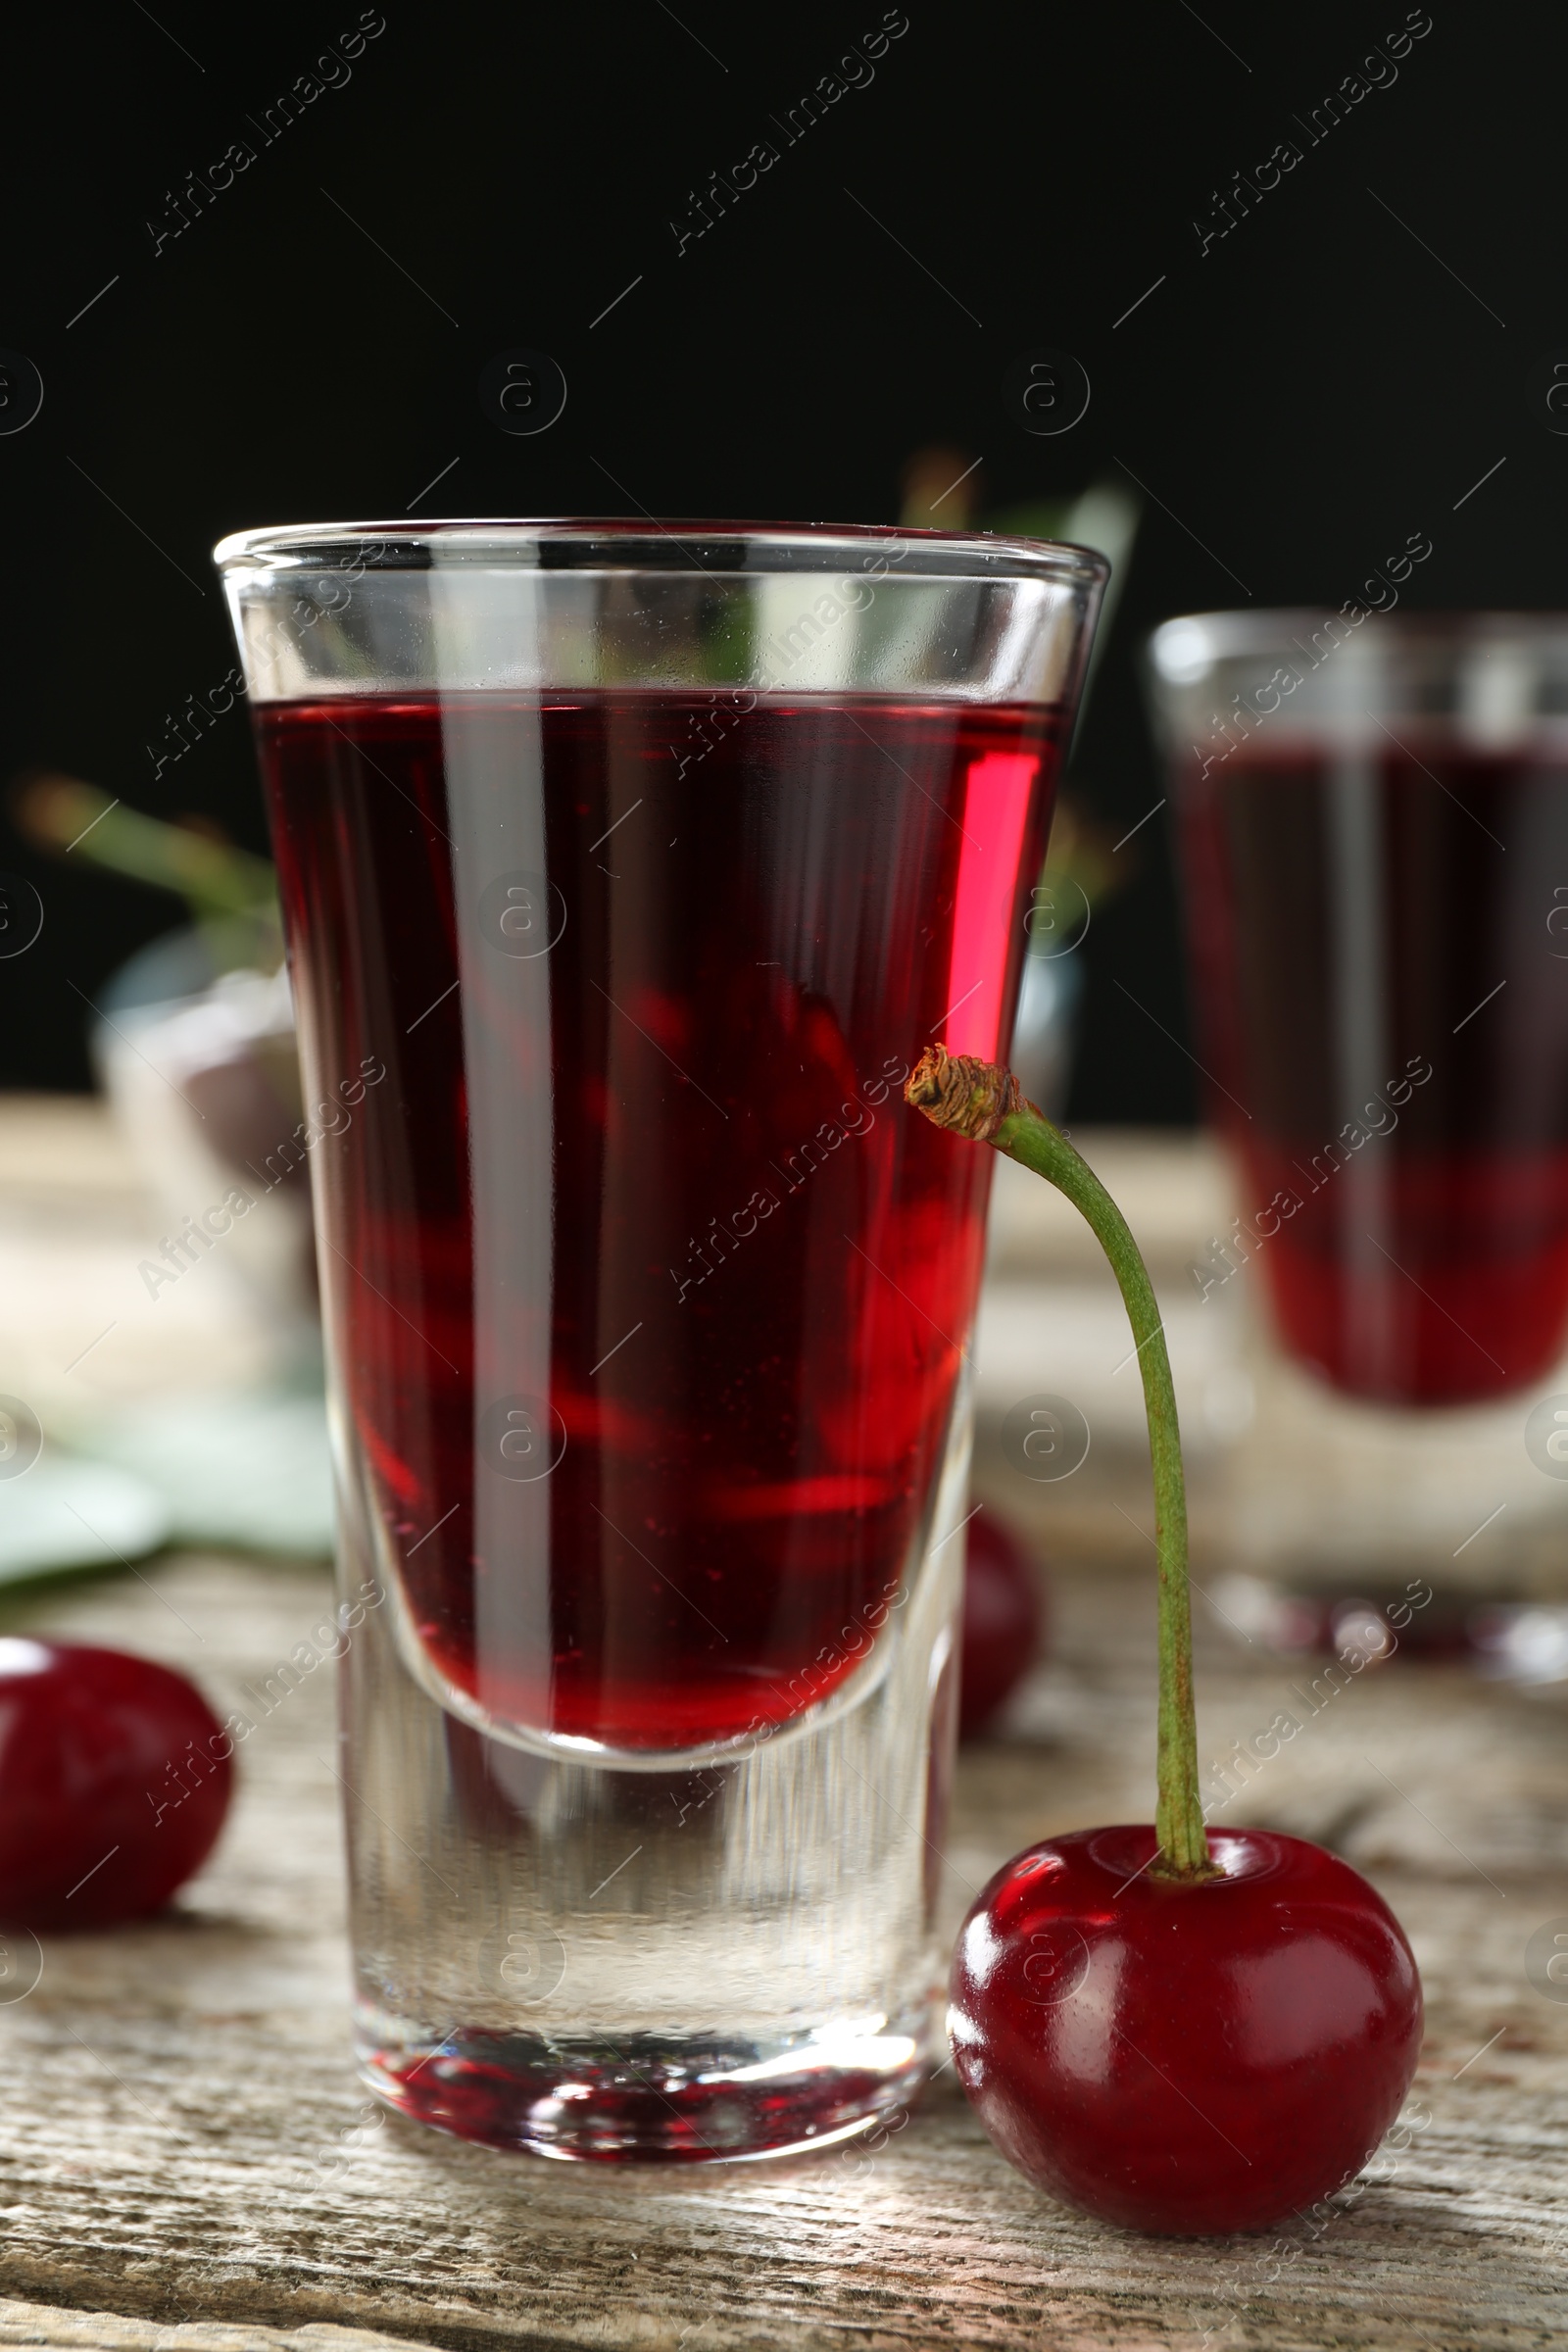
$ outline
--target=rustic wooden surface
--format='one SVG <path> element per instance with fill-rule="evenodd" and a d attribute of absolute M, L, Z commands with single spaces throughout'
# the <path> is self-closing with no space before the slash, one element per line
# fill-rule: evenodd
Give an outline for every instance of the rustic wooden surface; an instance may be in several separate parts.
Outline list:
<path fill-rule="evenodd" d="M 247 1741 L 237 1806 L 215 1861 L 164 1918 L 111 1936 L 49 1939 L 36 1988 L 0 2008 L 0 2344 L 117 2347 L 117 2352 L 379 2352 L 389 2338 L 442 2346 L 765 2347 L 1086 2346 L 1507 2348 L 1562 2343 L 1568 2327 L 1568 2010 L 1530 1988 L 1522 1960 L 1532 1931 L 1568 1911 L 1564 1687 L 1506 1691 L 1453 1667 L 1398 1661 L 1358 1677 L 1254 1782 L 1236 1815 L 1326 1838 L 1371 1874 L 1407 1926 L 1428 1985 L 1428 2037 L 1410 2128 L 1316 2238 L 1299 2226 L 1267 2238 L 1186 2242 L 1134 2239 L 1071 2216 L 1042 2199 L 991 2150 L 947 2075 L 885 2148 L 778 2165 L 623 2176 L 503 2157 L 379 2116 L 357 2082 L 351 2061 L 330 1688 L 311 1676 Z M 1152 1775 L 1152 1593 L 1141 1566 L 1054 1560 L 1055 1654 L 1026 1689 L 1006 1736 L 966 1755 L 948 1857 L 951 1912 L 1012 1849 L 1052 1829 L 1146 1815 Z M 42 1629 L 134 1646 L 192 1672 L 222 1712 L 317 1622 L 325 1571 L 182 1553 L 124 1576 L 11 1598 L 0 1631 Z M 1202 1747 L 1212 1757 L 1271 1721 L 1293 1672 L 1206 1619 L 1200 1631 Z"/>
<path fill-rule="evenodd" d="M 1360 1680 L 1253 1787 L 1250 1814 L 1332 1838 L 1372 1871 L 1410 1931 L 1429 1986 L 1429 2038 L 1417 2093 L 1431 2119 L 1323 2235 L 1186 2245 L 1131 2239 L 1059 2212 L 1037 2195 L 992 2152 L 947 2076 L 917 2118 L 879 2153 L 705 2173 L 610 2178 L 468 2148 L 371 2112 L 350 2061 L 330 1689 L 313 1677 L 246 1743 L 244 1789 L 218 1858 L 168 1918 L 109 1936 L 50 1940 L 37 1989 L 0 2012 L 0 2292 L 156 2322 L 289 2328 L 333 2322 L 435 2343 L 644 2346 L 1176 2343 L 1518 2346 L 1563 2340 L 1568 2275 L 1568 2011 L 1530 1990 L 1521 1963 L 1530 1931 L 1568 1907 L 1562 1841 L 1562 1708 L 1554 1692 L 1531 1699 L 1402 1661 Z M 1143 1581 L 1103 1571 L 1057 1578 L 1058 1660 L 1028 1692 L 1020 1735 L 967 1758 L 950 1853 L 954 1907 L 1012 1849 L 1049 1829 L 1139 1813 L 1149 1773 L 1149 1595 Z M 193 1671 L 221 1707 L 291 1648 L 319 1607 L 321 1573 L 189 1556 L 9 1612 L 7 1621 L 138 1646 Z M 1210 1639 L 1203 1683 L 1205 1747 L 1270 1721 L 1283 1678 Z"/>

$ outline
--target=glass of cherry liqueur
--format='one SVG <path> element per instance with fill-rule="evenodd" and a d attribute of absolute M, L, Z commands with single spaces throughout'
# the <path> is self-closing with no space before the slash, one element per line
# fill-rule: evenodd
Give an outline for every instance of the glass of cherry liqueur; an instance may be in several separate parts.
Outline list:
<path fill-rule="evenodd" d="M 362 2058 L 373 2088 L 402 2111 L 467 2136 L 571 2159 L 734 2159 L 832 2143 L 899 2106 L 928 2063 L 943 1967 L 932 1913 L 950 1766 L 970 1402 L 966 1349 L 980 1272 L 991 1155 L 957 1148 L 902 1104 L 901 1083 L 930 1038 L 990 1057 L 1005 1051 L 1053 793 L 1106 565 L 1079 549 L 874 529 L 506 521 L 331 526 L 245 533 L 217 550 L 245 665 L 276 850 L 309 1101 L 368 1075 L 351 1122 L 313 1152 L 348 1617 L 344 1770 Z"/>
<path fill-rule="evenodd" d="M 1532 1535 L 1560 1551 L 1565 1494 L 1530 1421 L 1554 1388 L 1568 1318 L 1568 622 L 1562 615 L 1408 615 L 1349 605 L 1343 611 L 1205 614 L 1165 623 L 1151 649 L 1179 821 L 1198 1037 L 1212 1117 L 1230 1147 L 1240 1214 L 1192 1272 L 1205 1301 L 1260 1287 L 1287 1361 L 1302 1368 L 1265 1467 L 1278 1516 L 1295 1521 L 1269 1549 L 1365 1582 L 1392 1551 L 1451 1587 L 1525 1568 Z M 1319 1405 L 1334 1394 L 1354 1402 L 1338 1420 Z"/>

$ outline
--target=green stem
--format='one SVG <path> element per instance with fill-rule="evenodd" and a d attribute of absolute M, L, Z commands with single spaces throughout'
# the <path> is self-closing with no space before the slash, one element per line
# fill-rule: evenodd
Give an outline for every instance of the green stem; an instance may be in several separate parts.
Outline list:
<path fill-rule="evenodd" d="M 79 847 L 81 859 L 184 897 L 197 919 L 213 916 L 264 917 L 275 899 L 275 875 L 270 862 L 223 841 L 211 839 L 188 825 L 157 819 L 115 800 L 95 786 L 65 775 L 45 774 L 29 778 L 17 798 L 16 811 L 24 832 L 43 846 L 62 852 Z"/>
<path fill-rule="evenodd" d="M 1199 1788 L 1193 1683 L 1186 1497 L 1176 1402 L 1161 1319 L 1142 1254 L 1114 1200 L 1064 1136 L 1034 1105 L 1024 1102 L 1009 1072 L 969 1057 L 951 1057 L 938 1046 L 924 1056 L 906 1087 L 906 1099 L 940 1126 L 990 1145 L 1048 1180 L 1080 1210 L 1102 1246 L 1121 1291 L 1141 1365 L 1153 1478 L 1158 1574 L 1158 1701 L 1156 1836 L 1158 1876 L 1191 1880 L 1213 1876 Z"/>

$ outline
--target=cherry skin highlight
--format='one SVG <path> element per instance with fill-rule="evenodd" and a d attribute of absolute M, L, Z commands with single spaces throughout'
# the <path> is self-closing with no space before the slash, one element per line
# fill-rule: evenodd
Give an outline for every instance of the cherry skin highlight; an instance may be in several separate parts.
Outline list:
<path fill-rule="evenodd" d="M 981 1506 L 969 1521 L 961 1626 L 961 1659 L 958 1738 L 964 1741 L 981 1734 L 1028 1670 L 1040 1648 L 1043 1615 L 1039 1590 L 1027 1553 L 1005 1524 Z"/>
<path fill-rule="evenodd" d="M 1029 2178 L 1061 2202 L 1124 2228 L 1177 2235 L 1263 2230 L 1340 2187 L 1364 2165 L 1400 2110 L 1420 2052 L 1423 2009 L 1419 1977 L 1402 1930 L 1375 1890 L 1346 1863 L 1311 1843 L 1258 1829 L 1209 1834 L 1216 1878 L 1183 1883 L 1153 1877 L 1154 1830 L 1144 1825 L 1082 1831 L 1042 1842 L 1008 1863 L 984 1889 L 962 1927 L 953 1972 L 950 2022 L 957 2072 L 993 2142 Z"/>
<path fill-rule="evenodd" d="M 232 1742 L 195 1688 L 183 1677 L 149 1660 L 105 1648 L 17 1638 L 0 1638 L 0 1926 L 43 1932 L 99 1929 L 155 1911 L 198 1869 L 217 1839 L 230 1800 Z"/>

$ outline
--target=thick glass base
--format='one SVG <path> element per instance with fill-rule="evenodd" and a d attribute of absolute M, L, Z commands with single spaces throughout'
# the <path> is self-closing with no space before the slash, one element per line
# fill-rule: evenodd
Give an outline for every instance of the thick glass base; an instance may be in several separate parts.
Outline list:
<path fill-rule="evenodd" d="M 814 2152 L 854 2137 L 904 2111 L 917 2094 L 929 2060 L 927 2019 L 922 2014 L 918 2034 L 871 2033 L 872 2020 L 829 2039 L 819 2035 L 768 2053 L 754 2046 L 682 2043 L 632 2034 L 613 2050 L 602 2041 L 561 2042 L 523 2034 L 458 2033 L 422 2056 L 366 2047 L 365 2078 L 379 2097 L 410 2118 L 486 2144 L 564 2161 L 683 2163 L 752 2161 Z"/>
<path fill-rule="evenodd" d="M 492 2145 L 574 2161 L 739 2161 L 817 2149 L 890 2122 L 915 2096 L 939 2034 L 945 1962 L 936 1922 L 956 1709 L 956 1621 L 970 1432 L 966 1385 L 957 1399 L 941 1476 L 881 1623 L 844 1627 L 845 1651 L 864 1660 L 826 1702 L 736 1752 L 632 1757 L 531 1748 L 462 1719 L 433 1690 L 366 1511 L 345 1510 L 341 1561 L 346 1591 L 369 1594 L 344 1659 L 345 1791 L 362 2063 L 376 2094 L 407 2116 Z"/>

